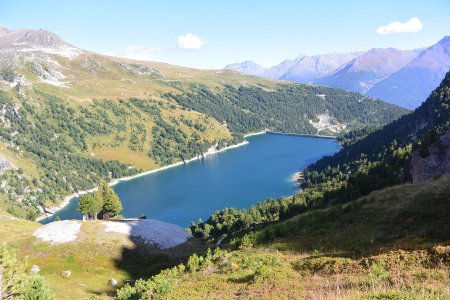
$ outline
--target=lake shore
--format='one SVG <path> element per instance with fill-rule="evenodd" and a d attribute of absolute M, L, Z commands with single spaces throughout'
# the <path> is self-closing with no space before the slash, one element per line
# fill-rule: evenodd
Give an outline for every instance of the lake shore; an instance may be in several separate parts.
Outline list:
<path fill-rule="evenodd" d="M 232 149 L 240 147 L 248 144 L 248 141 L 244 140 L 243 142 L 225 147 L 217 150 L 216 146 L 209 148 L 207 152 L 192 158 L 188 160 L 182 161 L 155 169 L 146 171 L 133 175 L 115 179 L 108 183 L 109 186 L 113 186 L 123 181 L 128 181 L 136 178 L 155 173 L 175 167 L 195 161 L 206 157 L 212 155 Z M 37 217 L 35 221 L 38 222 L 47 218 L 50 217 L 69 204 L 72 199 L 90 193 L 92 193 L 98 190 L 98 186 L 94 188 L 77 192 L 67 196 L 64 199 L 60 204 L 46 208 L 44 213 Z M 254 135 L 263 134 L 266 132 L 257 132 L 249 135 L 249 136 Z"/>
<path fill-rule="evenodd" d="M 243 142 L 225 147 L 221 149 L 216 149 L 217 145 L 212 147 L 208 149 L 208 151 L 202 154 L 185 161 L 181 161 L 165 166 L 155 169 L 146 171 L 133 175 L 115 179 L 108 183 L 111 187 L 123 181 L 128 181 L 140 177 L 155 173 L 186 164 L 206 157 L 212 155 L 232 149 L 240 147 L 245 145 L 249 143 L 246 139 Z M 60 204 L 46 208 L 44 213 L 39 216 L 35 221 L 38 222 L 52 216 L 60 210 L 67 206 L 73 198 L 79 197 L 83 195 L 88 193 L 92 193 L 98 190 L 98 186 L 94 188 L 77 192 L 67 196 L 64 199 Z M 269 133 L 270 134 L 288 135 L 295 136 L 308 136 L 322 138 L 336 138 L 331 136 L 288 133 L 277 132 L 266 129 L 261 131 L 245 134 L 244 138 L 265 134 Z M 291 179 L 294 181 L 299 181 L 297 180 Z M 293 176 L 295 176 L 296 172 Z"/>
<path fill-rule="evenodd" d="M 304 175 L 303 171 L 297 171 L 299 172 L 295 172 L 291 177 L 290 180 L 294 182 L 299 182 L 299 181 L 304 179 Z"/>

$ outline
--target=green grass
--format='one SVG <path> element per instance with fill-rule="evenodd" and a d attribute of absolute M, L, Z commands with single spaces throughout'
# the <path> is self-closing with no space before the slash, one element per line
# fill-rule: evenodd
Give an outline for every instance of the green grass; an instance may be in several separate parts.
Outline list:
<path fill-rule="evenodd" d="M 435 181 L 418 184 L 408 184 L 377 191 L 348 205 L 301 214 L 288 221 L 268 226 L 260 231 L 252 233 L 245 238 L 246 243 L 235 243 L 239 248 L 223 245 L 230 251 L 217 258 L 205 258 L 199 269 L 185 271 L 176 277 L 169 290 L 158 295 L 162 299 L 440 299 L 450 298 L 450 247 L 448 229 L 448 213 L 450 209 L 450 176 L 445 176 Z"/>
<path fill-rule="evenodd" d="M 132 240 L 121 234 L 104 232 L 104 226 L 100 222 L 84 222 L 76 241 L 63 244 L 49 244 L 32 237 L 33 232 L 42 225 L 36 223 L 22 220 L 5 220 L 0 217 L 0 243 L 6 242 L 16 248 L 19 256 L 23 257 L 27 256 L 29 266 L 35 264 L 40 267 L 40 274 L 44 276 L 51 288 L 57 299 L 86 299 L 95 294 L 113 295 L 116 290 L 107 283 L 114 277 L 121 285 L 127 281 L 156 274 L 161 270 L 170 267 L 183 261 L 195 251 L 201 253 L 205 251 L 205 245 L 197 240 L 191 240 L 183 245 L 167 250 L 161 250 L 145 245 L 138 241 Z M 69 270 L 73 273 L 69 278 L 61 277 L 61 271 Z"/>

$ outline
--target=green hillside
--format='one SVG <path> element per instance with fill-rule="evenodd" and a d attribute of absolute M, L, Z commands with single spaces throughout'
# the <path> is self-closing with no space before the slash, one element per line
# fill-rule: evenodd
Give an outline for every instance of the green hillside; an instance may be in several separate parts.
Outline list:
<path fill-rule="evenodd" d="M 112 180 L 199 156 L 210 148 L 220 148 L 242 141 L 245 133 L 267 129 L 285 132 L 334 135 L 369 124 L 383 125 L 406 113 L 404 109 L 352 93 L 307 85 L 278 82 L 239 74 L 228 71 L 209 71 L 189 69 L 160 63 L 142 62 L 104 56 L 86 52 L 72 58 L 39 52 L 5 52 L 0 55 L 7 63 L 1 66 L 0 104 L 3 108 L 0 126 L 0 154 L 11 167 L 0 171 L 4 183 L 0 191 L 3 195 L 0 206 L 13 215 L 35 219 L 37 207 L 53 205 L 74 192 L 93 188 L 103 179 Z"/>
<path fill-rule="evenodd" d="M 417 150 L 426 157 L 429 145 L 439 141 L 439 137 L 449 129 L 450 72 L 442 83 L 417 110 L 381 128 L 373 127 L 348 134 L 342 137 L 344 148 L 332 157 L 325 157 L 306 169 L 301 193 L 290 198 L 270 199 L 260 203 L 249 209 L 240 210 L 229 208 L 214 213 L 205 222 L 193 223 L 189 229 L 193 235 L 212 242 L 219 241 L 234 247 L 245 248 L 252 244 L 257 249 L 245 254 L 245 260 L 251 260 L 258 250 L 274 249 L 303 257 L 319 257 L 311 263 L 301 264 L 307 273 L 314 275 L 325 268 L 325 274 L 337 276 L 321 278 L 318 286 L 308 288 L 303 282 L 314 282 L 313 277 L 293 285 L 303 286 L 305 290 L 300 289 L 293 291 L 293 287 L 286 286 L 282 277 L 264 290 L 277 293 L 268 295 L 259 295 L 260 286 L 248 294 L 248 298 L 287 298 L 320 297 L 327 298 L 342 292 L 341 297 L 358 299 L 364 296 L 373 299 L 446 299 L 449 291 L 445 289 L 448 271 L 448 246 L 450 238 L 447 219 L 450 208 L 449 176 L 442 177 L 433 182 L 411 185 L 409 167 L 412 151 Z M 426 283 L 420 279 L 397 285 L 397 277 L 415 277 L 407 269 L 410 264 L 416 267 L 418 272 L 436 272 L 441 274 L 434 283 Z M 265 276 L 269 262 L 261 261 L 253 266 L 253 274 L 247 273 L 249 281 L 243 281 L 248 286 L 256 275 Z M 372 289 L 364 286 L 364 279 L 370 278 L 372 267 L 385 276 L 384 282 L 371 283 Z M 423 255 L 443 250 L 442 265 L 429 264 L 437 258 Z M 330 281 L 342 280 L 343 274 L 351 276 L 340 286 L 329 289 Z M 400 257 L 406 257 L 404 262 L 397 262 L 388 267 L 388 261 Z M 349 261 L 325 257 L 330 256 L 359 258 Z M 217 281 L 230 283 L 232 278 L 222 277 Z M 233 288 L 225 283 L 224 294 L 229 293 Z M 209 283 L 212 277 L 202 277 L 201 282 Z M 290 277 L 288 268 L 278 273 Z M 429 250 L 436 245 L 443 245 L 446 247 Z M 410 252 L 388 252 L 400 249 Z M 404 183 L 391 189 L 386 187 Z M 423 256 L 422 262 L 414 256 Z M 379 254 L 385 259 L 379 262 Z M 423 253 L 417 249 L 428 249 Z M 354 263 L 364 270 L 355 268 Z M 322 285 L 327 282 L 326 288 Z"/>
<path fill-rule="evenodd" d="M 341 205 L 325 209 L 316 209 L 298 215 L 284 222 L 275 224 L 234 239 L 230 246 L 225 246 L 201 257 L 192 256 L 184 267 L 166 271 L 146 282 L 139 282 L 135 288 L 127 287 L 119 291 L 119 299 L 218 299 L 337 299 L 447 299 L 450 295 L 448 290 L 450 263 L 450 237 L 448 231 L 448 212 L 450 208 L 450 176 L 435 181 L 412 185 L 406 184 L 374 192 L 349 204 Z"/>

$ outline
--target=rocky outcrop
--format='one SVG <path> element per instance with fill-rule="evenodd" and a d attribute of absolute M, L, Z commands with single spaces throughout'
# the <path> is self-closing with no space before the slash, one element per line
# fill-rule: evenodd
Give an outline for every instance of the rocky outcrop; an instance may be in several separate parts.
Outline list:
<path fill-rule="evenodd" d="M 0 170 L 3 170 L 16 169 L 15 165 L 9 160 L 4 156 L 0 154 Z"/>
<path fill-rule="evenodd" d="M 413 181 L 415 183 L 433 179 L 436 176 L 443 174 L 450 173 L 450 127 L 449 130 L 435 142 L 430 145 L 428 149 L 428 154 L 426 157 L 422 157 L 420 152 L 421 151 L 417 150 L 412 153 L 412 157 L 410 165 L 410 170 Z"/>

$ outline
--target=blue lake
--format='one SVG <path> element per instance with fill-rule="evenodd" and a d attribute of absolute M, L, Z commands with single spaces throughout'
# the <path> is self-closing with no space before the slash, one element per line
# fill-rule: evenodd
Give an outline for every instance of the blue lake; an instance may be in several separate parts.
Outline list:
<path fill-rule="evenodd" d="M 248 137 L 249 144 L 209 156 L 202 159 L 119 183 L 113 187 L 123 203 L 124 209 L 122 213 L 125 217 L 136 217 L 143 213 L 149 218 L 157 219 L 187 227 L 190 221 L 197 221 L 199 217 L 205 219 L 216 210 L 222 209 L 226 207 L 249 208 L 254 204 L 269 198 L 276 198 L 296 194 L 296 183 L 290 180 L 293 173 L 302 170 L 309 164 L 326 155 L 331 155 L 339 150 L 339 145 L 334 139 L 303 136 L 283 135 L 267 133 L 266 134 Z M 55 215 L 65 219 L 81 219 L 81 215 L 76 209 L 79 200 L 75 198 L 64 208 Z M 53 217 L 41 221 L 44 223 L 52 221 Z"/>

